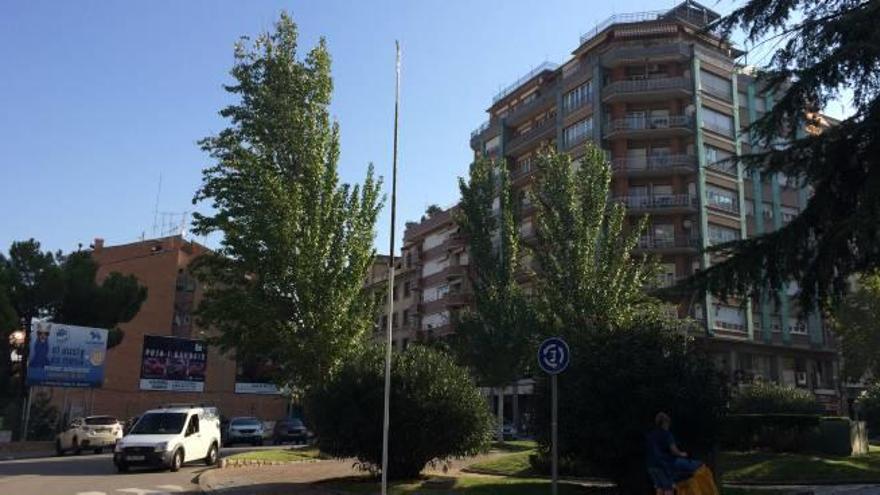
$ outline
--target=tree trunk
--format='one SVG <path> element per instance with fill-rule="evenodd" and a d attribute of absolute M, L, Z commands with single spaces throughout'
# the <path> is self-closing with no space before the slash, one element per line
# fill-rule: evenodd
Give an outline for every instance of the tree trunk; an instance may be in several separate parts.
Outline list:
<path fill-rule="evenodd" d="M 503 432 L 504 422 L 504 386 L 500 386 L 502 387 L 498 387 L 498 405 L 497 409 L 498 419 L 498 442 L 503 442 L 504 440 Z"/>

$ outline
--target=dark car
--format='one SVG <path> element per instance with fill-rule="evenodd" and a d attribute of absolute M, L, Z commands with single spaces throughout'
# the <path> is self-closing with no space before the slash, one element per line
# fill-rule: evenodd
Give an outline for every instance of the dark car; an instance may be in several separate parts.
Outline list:
<path fill-rule="evenodd" d="M 296 418 L 291 418 L 276 422 L 273 433 L 273 443 L 277 445 L 285 442 L 302 443 L 306 443 L 309 438 L 309 432 L 302 421 Z"/>

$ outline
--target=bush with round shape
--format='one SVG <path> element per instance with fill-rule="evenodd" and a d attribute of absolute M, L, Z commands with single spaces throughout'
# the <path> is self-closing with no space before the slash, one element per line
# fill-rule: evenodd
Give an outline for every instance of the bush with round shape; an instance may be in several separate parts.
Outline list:
<path fill-rule="evenodd" d="M 589 466 L 591 473 L 610 478 L 617 483 L 620 493 L 649 493 L 650 484 L 645 467 L 645 436 L 654 426 L 656 412 L 664 411 L 672 417 L 672 429 L 680 448 L 707 462 L 713 449 L 727 402 L 727 390 L 722 377 L 714 368 L 710 359 L 696 347 L 696 343 L 676 328 L 661 321 L 654 321 L 619 330 L 581 329 L 568 337 L 571 353 L 571 365 L 558 377 L 559 397 L 559 451 L 567 466 Z M 539 380 L 535 402 L 539 446 L 544 453 L 549 451 L 550 400 L 547 377 Z"/>
<path fill-rule="evenodd" d="M 809 390 L 780 385 L 770 382 L 750 384 L 738 390 L 732 397 L 730 408 L 732 413 L 739 414 L 821 414 L 822 408 L 815 397 Z"/>
<path fill-rule="evenodd" d="M 394 355 L 391 378 L 389 469 L 389 479 L 409 479 L 417 477 L 427 463 L 437 460 L 473 455 L 487 448 L 491 437 L 492 419 L 485 400 L 479 393 L 466 370 L 456 364 L 448 355 L 432 348 L 416 345 Z M 328 381 L 310 391 L 306 399 L 307 411 L 314 424 L 319 450 L 339 458 L 354 457 L 375 473 L 380 470 L 383 415 L 384 352 L 379 346 L 370 346 L 356 357 L 350 360 Z"/>

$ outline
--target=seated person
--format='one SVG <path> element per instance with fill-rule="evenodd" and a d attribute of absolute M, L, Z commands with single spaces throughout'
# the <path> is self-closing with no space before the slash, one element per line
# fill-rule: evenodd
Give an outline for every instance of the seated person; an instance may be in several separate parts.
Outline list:
<path fill-rule="evenodd" d="M 646 459 L 648 472 L 653 482 L 657 495 L 672 495 L 674 483 L 690 478 L 703 464 L 698 461 L 688 459 L 688 454 L 677 447 L 674 437 L 669 430 L 671 425 L 671 418 L 665 412 L 659 412 L 655 417 L 655 429 L 646 435 Z"/>

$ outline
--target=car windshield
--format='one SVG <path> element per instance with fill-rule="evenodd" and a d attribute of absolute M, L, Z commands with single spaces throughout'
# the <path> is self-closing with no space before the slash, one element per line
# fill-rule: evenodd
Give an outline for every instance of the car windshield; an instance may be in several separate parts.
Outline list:
<path fill-rule="evenodd" d="M 180 433 L 183 429 L 187 414 L 185 413 L 152 413 L 142 416 L 132 430 L 130 434 L 163 434 Z"/>
<path fill-rule="evenodd" d="M 260 421 L 254 418 L 244 418 L 240 419 L 234 419 L 231 424 L 233 426 L 261 426 L 262 424 Z"/>
<path fill-rule="evenodd" d="M 117 423 L 117 419 L 113 417 L 105 416 L 98 417 L 89 417 L 85 419 L 85 425 L 113 425 Z"/>

